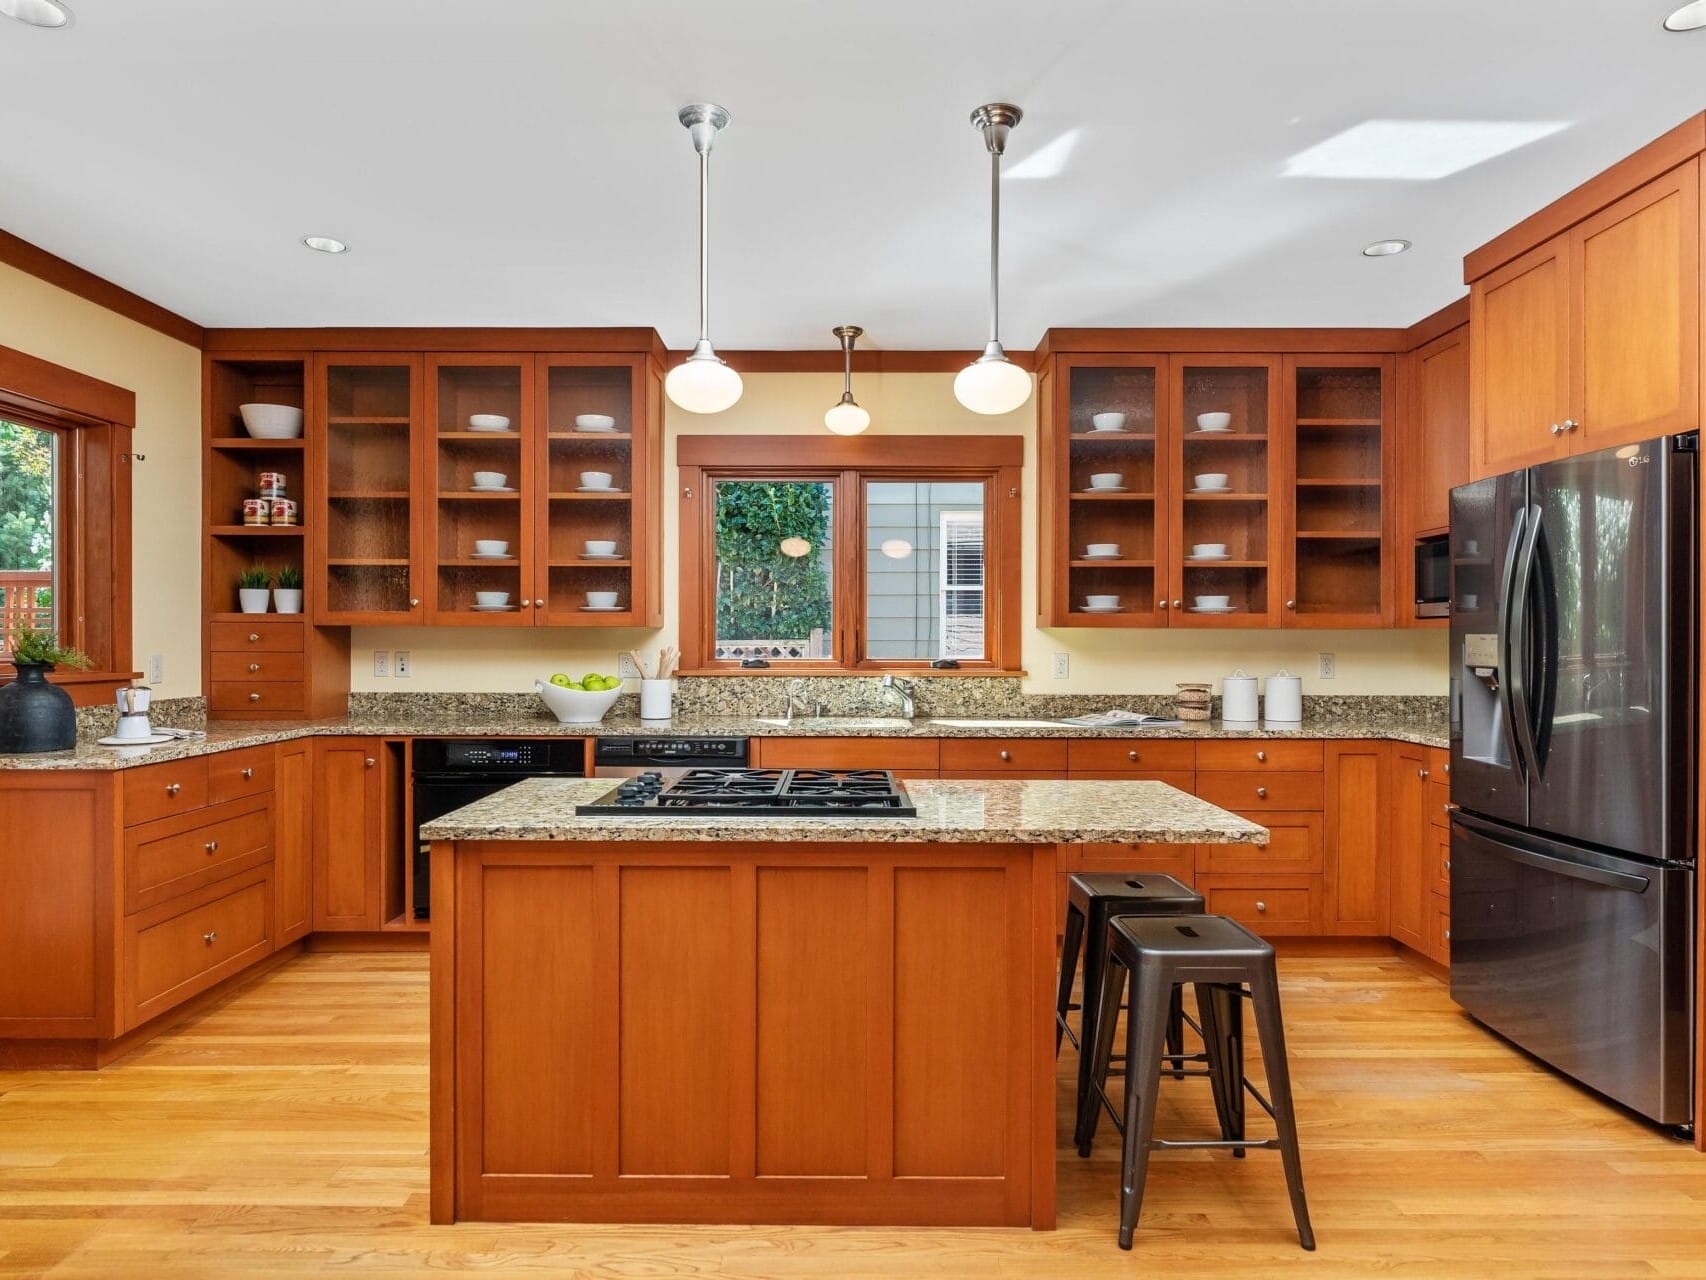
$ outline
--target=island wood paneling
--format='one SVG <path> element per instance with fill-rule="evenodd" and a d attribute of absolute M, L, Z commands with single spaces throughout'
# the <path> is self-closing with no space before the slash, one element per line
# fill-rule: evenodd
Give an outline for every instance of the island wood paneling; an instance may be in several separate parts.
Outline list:
<path fill-rule="evenodd" d="M 1053 1226 L 1051 1102 L 1054 848 L 1018 845 L 529 843 L 434 846 L 434 1219 Z"/>

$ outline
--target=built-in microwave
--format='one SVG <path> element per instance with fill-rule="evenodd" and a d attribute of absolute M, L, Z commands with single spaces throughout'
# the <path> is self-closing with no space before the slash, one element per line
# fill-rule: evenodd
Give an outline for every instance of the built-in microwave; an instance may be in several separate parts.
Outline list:
<path fill-rule="evenodd" d="M 1443 618 L 1450 614 L 1450 585 L 1449 539 L 1446 534 L 1416 540 L 1414 555 L 1415 616 L 1419 618 Z"/>

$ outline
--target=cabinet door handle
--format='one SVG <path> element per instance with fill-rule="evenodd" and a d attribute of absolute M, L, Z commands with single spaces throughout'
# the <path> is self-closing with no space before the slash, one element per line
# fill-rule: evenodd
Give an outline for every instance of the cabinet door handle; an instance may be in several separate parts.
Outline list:
<path fill-rule="evenodd" d="M 376 758 L 369 756 L 365 758 L 365 767 L 372 768 L 376 766 Z"/>
<path fill-rule="evenodd" d="M 1449 858 L 1446 858 L 1443 865 L 1445 871 L 1449 872 L 1451 868 L 1451 862 Z"/>
<path fill-rule="evenodd" d="M 1419 778 L 1426 779 L 1430 776 L 1429 771 L 1425 768 L 1419 768 L 1417 772 Z"/>
<path fill-rule="evenodd" d="M 1159 610 L 1167 610 L 1169 602 L 1165 599 L 1161 599 L 1157 601 Z"/>
<path fill-rule="evenodd" d="M 1256 789 L 1256 794 L 1258 798 L 1266 799 L 1268 795 L 1268 791 L 1266 787 L 1258 786 Z"/>
<path fill-rule="evenodd" d="M 1011 761 L 1011 755 L 1010 751 L 1004 749 L 999 752 L 999 757 L 1003 762 Z"/>
<path fill-rule="evenodd" d="M 166 794 L 170 797 L 175 797 L 181 792 L 181 784 L 175 782 L 166 785 L 165 790 Z"/>
<path fill-rule="evenodd" d="M 203 935 L 203 942 L 211 946 L 217 941 L 218 934 L 216 930 L 211 930 Z"/>
<path fill-rule="evenodd" d="M 246 767 L 241 770 L 241 775 L 244 780 L 252 780 L 254 775 L 254 771 L 252 767 Z"/>
<path fill-rule="evenodd" d="M 256 633 L 250 633 L 248 637 L 248 642 L 253 643 L 257 643 L 261 637 Z"/>
<path fill-rule="evenodd" d="M 1561 425 L 1565 432 L 1573 431 L 1579 427 L 1579 423 L 1572 419 L 1566 419 Z"/>
<path fill-rule="evenodd" d="M 1451 939 L 1451 930 L 1448 928 L 1443 931 L 1443 940 L 1450 941 Z"/>
<path fill-rule="evenodd" d="M 544 608 L 546 605 L 546 600 L 542 598 L 534 600 L 535 607 Z"/>
<path fill-rule="evenodd" d="M 409 604 L 411 608 L 419 607 L 420 601 L 418 598 L 412 597 L 409 600 Z"/>
<path fill-rule="evenodd" d="M 1289 599 L 1285 601 L 1286 610 L 1295 610 L 1296 604 L 1295 599 Z"/>
<path fill-rule="evenodd" d="M 1442 764 L 1442 772 L 1449 774 L 1451 770 L 1451 767 L 1449 763 Z"/>
<path fill-rule="evenodd" d="M 1561 435 L 1564 429 L 1562 425 L 1558 423 L 1550 424 L 1550 433 L 1554 436 Z"/>
<path fill-rule="evenodd" d="M 210 855 L 218 851 L 218 840 L 210 840 L 204 844 L 204 850 Z"/>
<path fill-rule="evenodd" d="M 1139 753 L 1134 750 L 1128 751 L 1128 760 L 1135 762 L 1139 760 Z"/>
<path fill-rule="evenodd" d="M 531 599 L 524 597 L 521 601 L 521 607 L 531 607 L 532 603 Z"/>
<path fill-rule="evenodd" d="M 258 673 L 260 666 L 258 663 L 252 663 L 248 665 L 248 670 L 252 673 Z"/>
<path fill-rule="evenodd" d="M 1172 600 L 1172 606 L 1175 610 L 1182 606 L 1182 600 L 1178 599 Z"/>
<path fill-rule="evenodd" d="M 258 703 L 261 699 L 261 695 L 257 692 L 251 692 L 248 696 L 248 701 L 252 703 Z"/>
<path fill-rule="evenodd" d="M 1255 904 L 1256 910 L 1259 912 L 1265 912 L 1267 909 L 1267 904 L 1262 900 L 1258 900 Z"/>

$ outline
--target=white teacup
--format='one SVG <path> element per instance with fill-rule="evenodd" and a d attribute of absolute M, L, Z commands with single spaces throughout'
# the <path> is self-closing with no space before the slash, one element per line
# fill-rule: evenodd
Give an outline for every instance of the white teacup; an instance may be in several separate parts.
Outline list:
<path fill-rule="evenodd" d="M 586 591 L 585 596 L 587 606 L 595 608 L 608 608 L 613 607 L 617 604 L 618 596 L 617 591 Z"/>
<path fill-rule="evenodd" d="M 1232 415 L 1228 412 L 1217 412 L 1199 413 L 1196 418 L 1196 422 L 1199 429 L 1209 431 L 1225 431 L 1230 425 Z"/>
<path fill-rule="evenodd" d="M 1193 598 L 1196 608 L 1215 610 L 1227 608 L 1230 603 L 1230 595 L 1198 595 Z"/>
<path fill-rule="evenodd" d="M 501 488 L 507 483 L 507 474 L 490 471 L 474 471 L 473 476 L 473 485 L 478 488 Z"/>
<path fill-rule="evenodd" d="M 1193 476 L 1194 483 L 1197 488 L 1203 490 L 1220 490 L 1228 488 L 1229 473 L 1203 473 Z"/>
<path fill-rule="evenodd" d="M 1086 607 L 1090 609 L 1113 609 L 1119 606 L 1120 596 L 1116 594 L 1093 594 L 1086 596 Z"/>
<path fill-rule="evenodd" d="M 1118 431 L 1123 430 L 1126 419 L 1126 415 L 1122 412 L 1101 412 L 1092 415 L 1092 424 L 1094 429 L 1102 431 Z"/>
<path fill-rule="evenodd" d="M 582 486 L 589 489 L 607 489 L 612 487 L 613 475 L 610 473 L 595 471 L 579 473 L 579 479 Z"/>
<path fill-rule="evenodd" d="M 1107 543 L 1091 543 L 1086 546 L 1086 556 L 1091 558 L 1102 557 L 1117 558 L 1120 553 L 1119 544 Z"/>
<path fill-rule="evenodd" d="M 588 540 L 583 543 L 583 554 L 590 556 L 610 556 L 616 553 L 616 542 L 612 540 Z"/>
<path fill-rule="evenodd" d="M 506 540 L 481 539 L 474 542 L 475 554 L 495 556 L 507 555 L 509 544 Z"/>
<path fill-rule="evenodd" d="M 475 591 L 474 596 L 476 605 L 486 608 L 500 608 L 508 605 L 510 598 L 510 592 L 494 591 Z"/>
<path fill-rule="evenodd" d="M 1227 544 L 1221 543 L 1206 543 L 1204 544 L 1192 544 L 1191 555 L 1195 558 L 1211 558 L 1224 557 L 1227 552 Z"/>
<path fill-rule="evenodd" d="M 1097 489 L 1114 489 L 1120 487 L 1123 477 L 1123 473 L 1095 473 L 1090 476 L 1091 487 Z"/>

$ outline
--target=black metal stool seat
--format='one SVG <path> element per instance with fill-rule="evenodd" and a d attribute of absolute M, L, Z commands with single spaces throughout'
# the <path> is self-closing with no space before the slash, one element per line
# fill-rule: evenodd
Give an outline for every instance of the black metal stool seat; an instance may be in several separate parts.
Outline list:
<path fill-rule="evenodd" d="M 1057 997 L 1056 1026 L 1056 1051 L 1058 1056 L 1063 1035 L 1080 1050 L 1076 1104 L 1080 1114 L 1091 1102 L 1090 1048 L 1096 1043 L 1095 1026 L 1104 966 L 1103 957 L 1108 921 L 1115 916 L 1201 914 L 1205 905 L 1201 895 L 1174 877 L 1157 873 L 1078 873 L 1070 876 Z M 1170 1007 L 1166 1045 L 1177 1066 L 1183 1050 L 1183 1002 L 1175 998 Z M 1079 1031 L 1075 1036 L 1069 1024 L 1070 1000 L 1081 944 L 1084 955 L 1083 995 Z"/>
<path fill-rule="evenodd" d="M 1122 990 L 1129 982 L 1119 1245 L 1129 1250 L 1140 1212 L 1150 1150 L 1158 1148 L 1278 1149 L 1302 1247 L 1313 1251 L 1315 1242 L 1306 1206 L 1272 946 L 1228 918 L 1200 914 L 1165 917 L 1122 916 L 1109 920 L 1105 948 L 1105 966 L 1093 1049 L 1091 1086 L 1097 1096 L 1079 1116 L 1081 1145 L 1092 1138 L 1102 1104 L 1118 1115 L 1104 1093 Z M 1222 1132 L 1220 1140 L 1159 1140 L 1152 1135 L 1168 1013 L 1183 982 L 1195 985 L 1209 1071 Z M 1250 999 L 1263 1053 L 1269 1099 L 1244 1076 L 1239 1000 Z M 1246 1139 L 1242 1099 L 1246 1090 L 1276 1122 L 1276 1138 Z"/>

